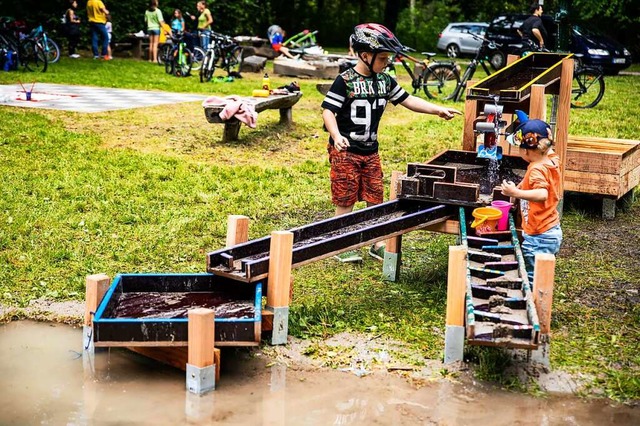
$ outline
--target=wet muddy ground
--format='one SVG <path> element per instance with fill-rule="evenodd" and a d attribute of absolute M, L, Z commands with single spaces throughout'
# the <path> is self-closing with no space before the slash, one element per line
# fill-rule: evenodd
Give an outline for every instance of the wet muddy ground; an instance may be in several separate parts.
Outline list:
<path fill-rule="evenodd" d="M 89 424 L 140 424 L 169 425 L 183 424 L 284 425 L 415 425 L 419 424 L 468 425 L 627 425 L 640 424 L 640 409 L 610 403 L 604 400 L 582 400 L 575 397 L 553 397 L 539 398 L 499 390 L 476 383 L 465 384 L 447 380 L 412 382 L 396 375 L 376 372 L 360 378 L 351 373 L 294 364 L 275 363 L 260 350 L 232 350 L 223 352 L 221 377 L 216 390 L 203 396 L 192 395 L 185 391 L 184 372 L 167 367 L 123 349 L 97 351 L 93 370 L 83 361 L 81 329 L 60 324 L 25 321 L 15 321 L 0 327 L 0 425 L 52 424 L 82 425 Z"/>

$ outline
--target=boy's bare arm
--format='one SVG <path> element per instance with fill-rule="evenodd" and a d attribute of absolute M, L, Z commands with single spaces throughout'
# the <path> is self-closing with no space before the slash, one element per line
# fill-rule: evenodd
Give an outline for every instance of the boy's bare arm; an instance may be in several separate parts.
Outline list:
<path fill-rule="evenodd" d="M 322 113 L 324 124 L 326 128 L 334 142 L 334 147 L 339 151 L 346 149 L 350 146 L 349 141 L 345 137 L 340 134 L 335 116 L 333 112 L 325 108 Z"/>
<path fill-rule="evenodd" d="M 530 201 L 539 202 L 546 201 L 548 197 L 548 190 L 543 188 L 532 189 L 528 190 L 524 190 L 519 188 L 511 181 L 504 181 L 501 185 L 501 192 L 503 195 L 525 200 Z"/>
<path fill-rule="evenodd" d="M 400 104 L 415 112 L 436 115 L 443 119 L 450 120 L 457 114 L 461 115 L 461 112 L 453 108 L 445 107 L 434 104 L 412 95 L 411 95 Z"/>

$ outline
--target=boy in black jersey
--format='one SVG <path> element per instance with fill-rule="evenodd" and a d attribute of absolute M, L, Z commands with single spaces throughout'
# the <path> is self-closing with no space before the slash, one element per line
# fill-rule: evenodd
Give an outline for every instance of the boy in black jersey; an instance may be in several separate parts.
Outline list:
<path fill-rule="evenodd" d="M 393 34 L 383 25 L 371 23 L 356 26 L 350 40 L 353 49 L 358 57 L 356 66 L 345 71 L 336 78 L 322 104 L 324 124 L 330 135 L 328 150 L 331 167 L 331 181 L 332 201 L 336 206 L 336 216 L 351 212 L 357 201 L 365 201 L 368 207 L 383 202 L 383 189 L 382 172 L 378 150 L 378 126 L 387 103 L 400 104 L 415 112 L 437 115 L 442 118 L 448 120 L 461 113 L 455 109 L 436 105 L 414 96 L 409 95 L 393 78 L 382 72 L 388 64 L 393 55 L 403 52 L 404 47 Z M 370 254 L 381 261 L 383 257 L 384 247 L 381 243 L 371 248 Z M 341 261 L 359 261 L 358 256 L 348 252 Z"/>

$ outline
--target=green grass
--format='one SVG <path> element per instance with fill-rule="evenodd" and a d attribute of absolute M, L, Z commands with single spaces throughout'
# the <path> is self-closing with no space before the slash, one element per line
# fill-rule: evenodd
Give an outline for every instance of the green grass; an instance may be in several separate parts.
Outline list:
<path fill-rule="evenodd" d="M 22 307 L 39 296 L 54 300 L 83 300 L 85 275 L 102 272 L 112 275 L 128 272 L 197 272 L 205 270 L 205 253 L 224 246 L 227 215 L 242 214 L 251 217 L 250 238 L 262 237 L 274 230 L 287 229 L 332 216 L 326 154 L 327 134 L 323 132 L 320 111 L 321 96 L 314 87 L 318 80 L 300 79 L 304 97 L 294 109 L 295 126 L 290 130 L 277 124 L 278 111 L 261 112 L 257 130 L 241 129 L 239 142 L 221 143 L 222 127 L 208 124 L 198 102 L 93 114 L 0 107 L 0 171 L 3 178 L 0 200 L 0 304 Z M 290 333 L 310 339 L 350 330 L 381 334 L 407 342 L 428 358 L 441 358 L 443 347 L 447 251 L 454 237 L 418 231 L 404 237 L 402 278 L 396 283 L 382 282 L 379 264 L 367 258 L 361 266 L 338 266 L 329 259 L 294 270 L 295 287 L 290 319 Z M 553 321 L 552 362 L 554 366 L 593 374 L 609 396 L 619 400 L 640 399 L 637 305 L 615 310 L 616 300 L 602 306 L 586 306 L 580 298 L 604 282 L 611 284 L 616 279 L 632 283 L 639 279 L 637 264 L 608 256 L 606 251 L 592 253 L 586 250 L 559 255 Z M 0 84 L 43 82 L 224 95 L 235 94 L 247 95 L 261 84 L 261 75 L 248 74 L 232 83 L 199 83 L 198 77 L 178 78 L 166 75 L 162 67 L 137 60 L 96 61 L 63 59 L 44 74 L 13 72 L 0 74 Z M 427 160 L 442 150 L 461 147 L 462 118 L 448 122 L 389 106 L 380 128 L 381 154 L 387 182 L 392 170 L 404 170 L 407 162 Z M 571 110 L 570 134 L 629 138 L 638 138 L 638 76 L 607 77 L 607 91 L 601 104 L 593 110 Z M 566 238 L 591 244 L 598 235 L 585 235 L 581 230 L 601 222 L 585 209 L 573 208 L 566 210 L 563 222 Z M 639 214 L 637 203 L 610 226 Z M 293 78 L 270 75 L 273 87 L 290 83 Z M 399 70 L 401 84 L 409 88 L 407 76 Z M 497 380 L 489 368 L 485 377 Z"/>

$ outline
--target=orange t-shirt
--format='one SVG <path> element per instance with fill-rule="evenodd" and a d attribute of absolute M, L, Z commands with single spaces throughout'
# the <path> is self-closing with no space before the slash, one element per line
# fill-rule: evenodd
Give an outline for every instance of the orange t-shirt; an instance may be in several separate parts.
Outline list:
<path fill-rule="evenodd" d="M 560 160 L 558 154 L 554 153 L 549 155 L 550 164 L 530 164 L 522 181 L 520 188 L 525 190 L 545 188 L 548 192 L 547 200 L 543 202 L 520 200 L 521 211 L 522 215 L 522 228 L 525 233 L 531 235 L 537 235 L 545 232 L 560 222 L 557 207 L 559 199 L 558 191 L 561 177 L 560 170 Z"/>

